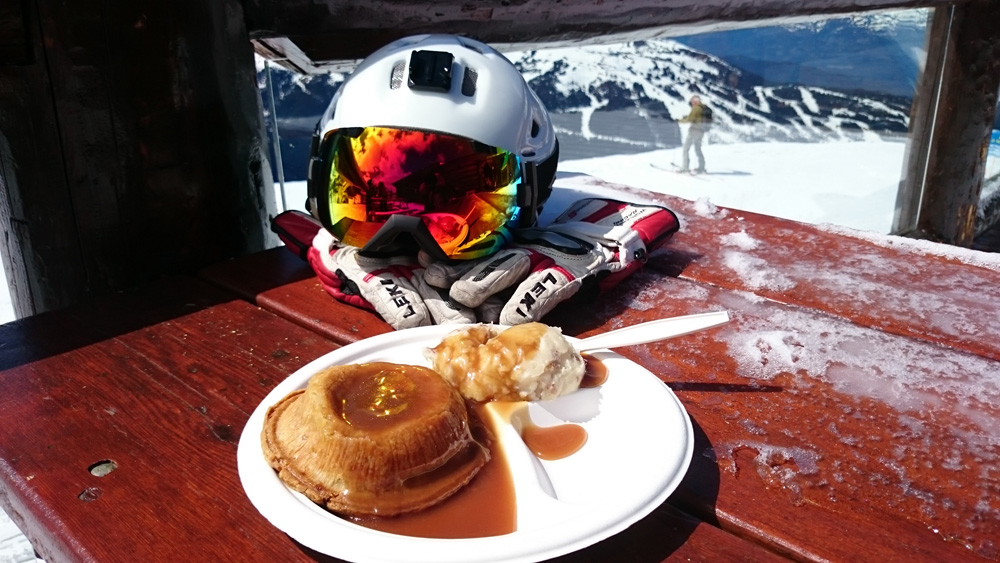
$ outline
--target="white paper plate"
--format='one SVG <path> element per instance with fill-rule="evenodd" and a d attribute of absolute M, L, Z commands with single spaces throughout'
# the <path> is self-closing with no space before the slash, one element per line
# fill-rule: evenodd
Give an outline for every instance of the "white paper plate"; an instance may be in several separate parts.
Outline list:
<path fill-rule="evenodd" d="M 540 461 L 527 450 L 511 426 L 500 432 L 514 480 L 517 506 L 517 530 L 511 534 L 495 537 L 464 539 L 433 539 L 404 536 L 368 529 L 336 517 L 285 486 L 264 459 L 259 439 L 267 409 L 290 392 L 304 387 L 312 374 L 331 365 L 380 361 L 429 366 L 424 356 L 425 349 L 437 345 L 456 325 L 445 325 L 403 330 L 369 338 L 334 351 L 310 362 L 274 388 L 251 415 L 238 445 L 238 465 L 241 482 L 252 504 L 275 526 L 309 549 L 354 562 L 467 563 L 482 561 L 525 562 L 542 560 L 575 551 L 622 531 L 658 507 L 681 482 L 693 452 L 693 429 L 683 405 L 666 385 L 646 369 L 608 350 L 591 353 L 608 367 L 608 379 L 601 387 L 582 389 L 553 401 L 530 404 L 531 421 L 540 427 L 567 421 L 583 425 L 589 437 L 583 448 L 567 458 L 554 461 Z"/>

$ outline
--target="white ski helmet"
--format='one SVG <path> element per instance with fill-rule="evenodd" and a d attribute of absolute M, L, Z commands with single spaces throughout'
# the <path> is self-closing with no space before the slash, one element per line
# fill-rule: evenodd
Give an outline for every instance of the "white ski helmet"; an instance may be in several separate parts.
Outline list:
<path fill-rule="evenodd" d="M 515 66 L 500 52 L 481 42 L 461 36 L 436 34 L 412 36 L 395 41 L 377 50 L 361 62 L 340 87 L 317 125 L 310 168 L 310 179 L 315 174 L 317 145 L 330 131 L 356 128 L 379 127 L 440 133 L 462 137 L 516 154 L 528 169 L 518 190 L 518 204 L 521 208 L 520 227 L 533 224 L 550 194 L 558 160 L 558 142 L 547 110 Z"/>

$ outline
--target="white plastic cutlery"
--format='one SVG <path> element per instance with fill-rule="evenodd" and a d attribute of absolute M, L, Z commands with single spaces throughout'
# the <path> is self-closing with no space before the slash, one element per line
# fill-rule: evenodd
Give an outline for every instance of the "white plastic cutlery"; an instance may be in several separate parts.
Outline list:
<path fill-rule="evenodd" d="M 724 324 L 729 321 L 728 311 L 718 311 L 656 320 L 619 329 L 585 338 L 575 343 L 575 348 L 580 352 L 604 348 L 615 348 L 659 341 L 677 337 Z"/>

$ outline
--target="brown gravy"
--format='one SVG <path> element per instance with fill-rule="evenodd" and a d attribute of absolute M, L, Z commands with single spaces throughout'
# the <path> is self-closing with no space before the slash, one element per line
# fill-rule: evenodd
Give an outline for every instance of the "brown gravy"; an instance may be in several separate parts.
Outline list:
<path fill-rule="evenodd" d="M 443 501 L 424 510 L 392 517 L 348 518 L 352 522 L 368 528 L 405 536 L 445 539 L 488 537 L 515 532 L 517 519 L 514 485 L 504 453 L 496 440 L 483 440 L 489 444 L 491 458 L 480 470 L 470 483 Z M 473 410 L 480 420 L 489 420 L 482 412 L 482 405 L 475 405 Z"/>
<path fill-rule="evenodd" d="M 488 440 L 491 457 L 471 482 L 449 498 L 429 508 L 416 512 L 388 518 L 348 518 L 352 522 L 368 528 L 405 536 L 445 539 L 488 537 L 503 535 L 516 531 L 517 518 L 514 485 L 504 452 L 495 440 Z M 540 427 L 531 423 L 525 412 L 518 418 L 521 437 L 530 450 L 542 460 L 562 459 L 579 450 L 587 441 L 586 429 L 576 424 L 564 424 L 548 427 Z M 607 367 L 598 359 L 583 353 L 586 364 L 586 372 L 580 387 L 598 387 L 607 380 Z M 509 421 L 516 416 L 523 403 L 494 403 L 498 410 Z M 471 408 L 480 421 L 491 420 L 483 411 L 484 404 L 476 404 Z"/>
<path fill-rule="evenodd" d="M 494 410 L 515 427 L 529 450 L 542 460 L 555 460 L 565 458 L 579 450 L 587 442 L 587 432 L 582 426 L 570 423 L 544 427 L 540 427 L 532 422 L 527 412 L 527 404 L 523 402 L 493 402 Z"/>
<path fill-rule="evenodd" d="M 580 384 L 580 388 L 591 388 L 600 386 L 606 382 L 608 375 L 608 370 L 604 363 L 600 360 L 586 353 L 580 354 L 585 361 L 586 371 Z"/>
<path fill-rule="evenodd" d="M 528 422 L 521 431 L 522 438 L 531 451 L 541 459 L 546 460 L 555 460 L 565 458 L 579 450 L 586 442 L 588 437 L 585 428 L 575 424 L 565 424 L 549 427 L 539 427 Z M 579 388 L 594 388 L 603 385 L 608 377 L 608 371 L 606 365 L 599 359 L 587 354 L 581 354 L 585 362 L 585 372 Z"/>
<path fill-rule="evenodd" d="M 586 443 L 588 435 L 585 429 L 579 425 L 570 423 L 549 427 L 541 427 L 531 424 L 526 425 L 521 431 L 521 435 L 526 445 L 535 455 L 544 460 L 555 460 L 565 458 L 579 450 Z"/>

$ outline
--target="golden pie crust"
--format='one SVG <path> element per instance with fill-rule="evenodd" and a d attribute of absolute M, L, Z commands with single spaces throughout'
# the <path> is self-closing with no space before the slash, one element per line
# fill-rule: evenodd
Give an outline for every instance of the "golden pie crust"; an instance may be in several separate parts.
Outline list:
<path fill-rule="evenodd" d="M 425 508 L 443 500 L 468 483 L 489 459 L 489 450 L 473 438 L 467 405 L 457 390 L 433 370 L 417 366 L 378 362 L 329 367 L 310 378 L 305 389 L 292 392 L 268 410 L 261 438 L 264 455 L 281 480 L 316 503 L 347 516 L 390 516 Z"/>

